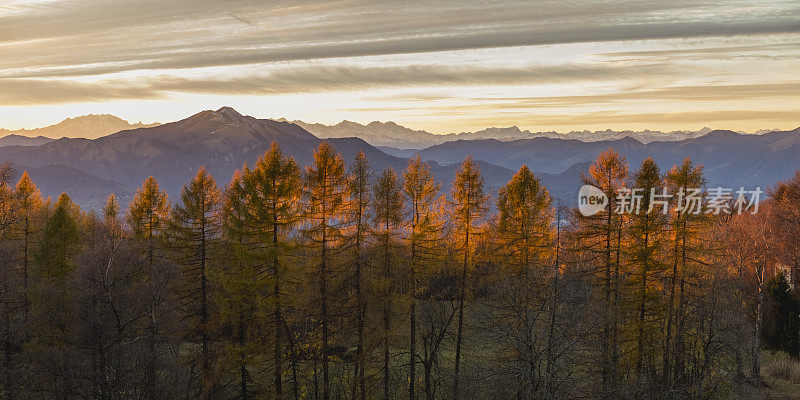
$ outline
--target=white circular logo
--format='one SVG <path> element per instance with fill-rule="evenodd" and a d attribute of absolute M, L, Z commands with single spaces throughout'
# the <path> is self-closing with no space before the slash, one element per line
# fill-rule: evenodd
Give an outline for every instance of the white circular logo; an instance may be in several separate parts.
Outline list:
<path fill-rule="evenodd" d="M 584 216 L 592 216 L 604 210 L 608 205 L 608 198 L 602 190 L 592 185 L 582 185 L 579 191 L 578 204 L 579 212 Z"/>

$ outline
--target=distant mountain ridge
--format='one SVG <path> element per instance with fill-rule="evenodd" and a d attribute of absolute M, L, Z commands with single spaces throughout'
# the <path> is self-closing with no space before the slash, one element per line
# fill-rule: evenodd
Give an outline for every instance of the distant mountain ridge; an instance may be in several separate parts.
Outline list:
<path fill-rule="evenodd" d="M 521 130 L 518 126 L 502 127 L 492 127 L 477 131 L 445 134 L 435 134 L 422 130 L 414 130 L 392 122 L 382 122 L 374 121 L 364 125 L 354 122 L 345 120 L 335 125 L 327 125 L 315 123 L 308 123 L 296 120 L 291 122 L 297 124 L 320 138 L 359 137 L 374 146 L 393 148 L 400 150 L 412 149 L 417 150 L 451 141 L 464 140 L 497 139 L 495 140 L 506 141 L 537 138 L 541 137 L 568 140 L 573 139 L 589 142 L 619 139 L 629 137 L 644 143 L 655 141 L 677 141 L 699 137 L 713 130 L 707 127 L 696 131 L 675 131 L 667 132 L 647 130 L 641 131 L 633 131 L 629 130 L 617 131 L 609 129 L 601 131 L 573 131 L 566 133 L 561 133 L 553 131 L 541 132 L 533 132 L 529 130 Z"/>
<path fill-rule="evenodd" d="M 321 139 L 357 137 L 376 147 L 383 147 L 390 152 L 400 154 L 411 154 L 407 150 L 418 150 L 451 141 L 464 140 L 494 139 L 502 141 L 508 141 L 543 137 L 557 139 L 575 139 L 587 142 L 613 140 L 630 137 L 644 143 L 655 141 L 677 141 L 698 137 L 712 131 L 711 127 L 695 131 L 687 130 L 666 132 L 649 130 L 637 131 L 626 130 L 618 131 L 609 129 L 601 131 L 573 131 L 566 133 L 551 131 L 533 132 L 529 130 L 521 130 L 518 126 L 502 127 L 490 127 L 478 131 L 443 134 L 435 134 L 422 130 L 416 130 L 408 128 L 391 121 L 385 122 L 374 121 L 365 125 L 346 120 L 334 125 L 327 125 L 296 120 L 277 119 L 278 122 L 289 122 L 297 125 Z M 107 114 L 92 114 L 72 118 L 68 118 L 57 124 L 34 129 L 9 130 L 0 128 L 0 146 L 15 145 L 35 145 L 45 143 L 44 139 L 75 138 L 85 138 L 94 139 L 124 130 L 159 126 L 159 123 L 147 124 L 140 122 L 132 124 L 118 117 Z M 763 129 L 753 134 L 763 134 L 774 130 Z M 35 141 L 27 141 L 21 137 L 38 139 Z"/>
<path fill-rule="evenodd" d="M 178 121 L 157 126 L 125 130 L 96 139 L 74 138 L 62 138 L 37 146 L 12 146 L 0 147 L 0 160 L 36 169 L 54 165 L 66 166 L 111 183 L 103 183 L 104 188 L 118 185 L 115 190 L 125 191 L 139 186 L 144 179 L 153 175 L 172 198 L 177 197 L 183 185 L 190 181 L 200 166 L 204 165 L 222 187 L 227 184 L 234 171 L 246 163 L 252 165 L 269 147 L 272 142 L 277 142 L 284 153 L 294 158 L 302 167 L 312 161 L 314 149 L 323 141 L 295 124 L 280 121 L 243 116 L 229 106 L 215 110 L 207 110 Z M 357 137 L 327 140 L 349 161 L 361 150 L 367 155 L 374 169 L 379 170 L 387 167 L 404 168 L 407 160 L 387 155 Z M 90 199 L 78 204 L 85 206 L 93 206 L 103 199 Z M 65 191 L 69 183 L 64 182 Z"/>
<path fill-rule="evenodd" d="M 61 193 L 68 193 L 72 200 L 83 208 L 100 210 L 104 205 L 106 197 L 113 192 L 121 204 L 128 204 L 133 198 L 136 190 L 116 182 L 100 178 L 87 172 L 61 164 L 52 164 L 36 167 L 30 167 L 11 163 L 12 167 L 17 173 L 18 179 L 23 171 L 27 171 L 32 181 L 36 184 L 44 198 L 57 199 Z"/>
<path fill-rule="evenodd" d="M 16 134 L 12 134 L 6 136 L 0 137 L 0 147 L 9 146 L 36 146 L 50 142 L 54 139 L 41 136 L 31 137 L 18 135 Z"/>
<path fill-rule="evenodd" d="M 620 139 L 594 142 L 545 138 L 524 139 L 512 141 L 501 141 L 493 139 L 475 140 L 460 140 L 433 146 L 418 152 L 423 159 L 445 164 L 456 163 L 469 154 L 477 159 L 513 170 L 526 163 L 535 173 L 560 173 L 577 164 L 591 162 L 603 151 L 612 148 L 622 154 L 630 165 L 631 170 L 635 170 L 645 158 L 652 157 L 664 172 L 687 157 L 703 165 L 710 185 L 719 185 L 732 187 L 747 186 L 760 186 L 764 189 L 775 182 L 789 178 L 800 168 L 800 128 L 789 131 L 777 131 L 759 135 L 745 134 L 724 130 L 713 131 L 703 136 L 677 141 L 657 141 L 646 143 L 628 137 Z"/>
<path fill-rule="evenodd" d="M 173 200 L 184 186 L 203 164 L 221 186 L 226 186 L 233 173 L 245 163 L 251 165 L 275 142 L 302 167 L 312 162 L 314 150 L 325 139 L 350 163 L 358 152 L 364 152 L 376 173 L 388 167 L 401 171 L 406 167 L 409 157 L 416 153 L 430 162 L 432 171 L 446 194 L 461 160 L 471 154 L 479 163 L 488 193 L 496 193 L 497 188 L 506 183 L 521 165 L 527 164 L 547 187 L 551 194 L 569 204 L 574 202 L 581 176 L 600 152 L 612 147 L 624 155 L 633 171 L 646 156 L 653 156 L 664 172 L 688 156 L 704 165 L 710 184 L 734 187 L 759 185 L 764 188 L 800 170 L 800 129 L 756 135 L 725 131 L 713 131 L 701 136 L 682 140 L 642 142 L 630 137 L 599 141 L 542 137 L 511 140 L 485 139 L 460 139 L 397 155 L 390 154 L 358 137 L 320 138 L 297 124 L 283 120 L 261 119 L 243 115 L 228 106 L 215 110 L 206 110 L 178 121 L 156 126 L 124 130 L 97 139 L 63 138 L 36 145 L 17 144 L 0 147 L 0 162 L 9 161 L 29 171 L 35 183 L 42 182 L 43 192 L 54 197 L 64 190 L 83 207 L 98 208 L 109 193 L 114 193 L 125 202 L 146 177 L 153 175 Z M 389 129 L 404 129 L 398 125 Z"/>
<path fill-rule="evenodd" d="M 56 124 L 40 128 L 14 130 L 0 129 L 0 137 L 11 135 L 15 135 L 27 137 L 34 137 L 41 136 L 46 138 L 57 139 L 64 137 L 93 139 L 108 135 L 122 130 L 139 128 L 152 127 L 160 125 L 159 123 L 145 124 L 138 122 L 132 124 L 118 117 L 107 114 L 91 114 L 72 118 L 68 118 Z"/>

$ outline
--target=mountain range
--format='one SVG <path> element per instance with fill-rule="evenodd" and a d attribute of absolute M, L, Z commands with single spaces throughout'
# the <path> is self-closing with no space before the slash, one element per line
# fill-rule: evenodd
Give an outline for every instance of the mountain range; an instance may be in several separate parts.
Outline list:
<path fill-rule="evenodd" d="M 277 142 L 285 153 L 294 157 L 301 166 L 312 160 L 314 150 L 322 140 L 292 123 L 243 116 L 227 106 L 215 111 L 208 110 L 179 121 L 156 126 L 124 130 L 95 139 L 77 138 L 61 138 L 36 146 L 0 146 L 0 161 L 11 161 L 20 170 L 57 166 L 76 172 L 71 178 L 69 185 L 81 185 L 86 188 L 66 192 L 71 195 L 78 192 L 92 192 L 91 188 L 100 182 L 110 191 L 78 203 L 84 207 L 95 208 L 100 206 L 108 193 L 119 191 L 131 194 L 147 176 L 154 176 L 171 197 L 177 196 L 182 186 L 192 178 L 200 165 L 204 165 L 219 181 L 220 185 L 225 185 L 235 171 L 246 162 L 252 164 L 273 142 Z M 406 160 L 385 154 L 358 138 L 329 139 L 347 160 L 352 160 L 359 151 L 363 151 L 377 170 L 387 167 L 403 168 Z M 69 184 L 65 181 L 63 189 L 56 187 L 41 189 L 44 195 L 57 196 Z"/>
<path fill-rule="evenodd" d="M 443 134 L 435 134 L 422 130 L 414 130 L 397 124 L 393 122 L 382 122 L 374 121 L 364 125 L 346 120 L 334 125 L 314 124 L 301 121 L 291 121 L 317 136 L 321 138 L 335 138 L 353 136 L 359 137 L 371 144 L 382 148 L 391 153 L 402 155 L 410 154 L 409 150 L 417 150 L 451 141 L 464 140 L 494 139 L 504 141 L 538 138 L 567 139 L 573 139 L 588 142 L 614 140 L 629 137 L 644 143 L 655 141 L 675 141 L 699 137 L 713 130 L 709 128 L 704 128 L 697 131 L 677 131 L 667 132 L 647 130 L 641 131 L 624 130 L 620 131 L 611 130 L 595 131 L 573 131 L 566 133 L 561 133 L 553 131 L 541 132 L 533 132 L 529 130 L 521 130 L 518 126 L 504 127 L 493 127 L 473 132 L 467 132 Z"/>
<path fill-rule="evenodd" d="M 191 179 L 200 165 L 204 165 L 223 187 L 235 171 L 245 163 L 251 164 L 276 141 L 285 154 L 294 157 L 301 166 L 311 163 L 315 148 L 325 139 L 350 162 L 360 150 L 365 153 L 375 171 L 390 167 L 401 170 L 407 165 L 407 158 L 390 154 L 359 136 L 357 129 L 350 137 L 320 138 L 298 123 L 246 116 L 227 106 L 216 110 L 207 110 L 178 121 L 155 126 L 127 129 L 94 139 L 80 138 L 65 138 L 43 141 L 39 144 L 19 143 L 0 146 L 0 162 L 11 161 L 18 171 L 27 170 L 44 195 L 54 197 L 64 191 L 84 208 L 100 208 L 109 193 L 115 193 L 123 201 L 129 200 L 144 179 L 152 175 L 174 200 L 183 186 Z M 710 184 L 734 187 L 765 186 L 790 177 L 800 166 L 800 128 L 790 131 L 779 131 L 758 135 L 742 134 L 730 131 L 712 131 L 699 136 L 679 140 L 642 142 L 630 137 L 596 141 L 543 137 L 508 140 L 491 139 L 455 140 L 412 151 L 430 162 L 432 171 L 446 193 L 461 160 L 469 153 L 478 161 L 486 181 L 487 190 L 494 191 L 506 182 L 522 164 L 527 164 L 555 196 L 571 204 L 581 183 L 580 177 L 600 152 L 612 147 L 623 154 L 634 171 L 645 157 L 652 156 L 665 170 L 688 156 L 704 165 Z"/>
<path fill-rule="evenodd" d="M 0 129 L 0 146 L 7 145 L 5 140 L 10 134 L 23 143 L 35 143 L 33 142 L 25 142 L 20 137 L 32 138 L 36 139 L 40 142 L 46 139 L 56 139 L 64 137 L 77 137 L 93 139 L 108 135 L 123 130 L 158 126 L 158 123 L 146 124 L 140 122 L 132 124 L 118 117 L 107 114 L 91 114 L 73 118 L 68 118 L 56 124 L 40 128 L 14 130 Z"/>
<path fill-rule="evenodd" d="M 658 141 L 643 143 L 628 137 L 615 140 L 590 142 L 545 138 L 537 138 L 503 142 L 493 139 L 449 142 L 427 148 L 418 152 L 423 159 L 436 161 L 445 164 L 458 162 L 469 154 L 476 158 L 505 168 L 514 169 L 523 164 L 540 173 L 559 173 L 577 164 L 590 162 L 609 147 L 624 155 L 633 170 L 647 157 L 652 157 L 662 169 L 669 169 L 687 157 L 704 165 L 704 171 L 710 185 L 735 186 L 764 186 L 791 177 L 795 170 L 800 170 L 800 127 L 791 131 L 776 131 L 759 135 L 742 134 L 723 130 L 712 131 L 700 137 L 675 141 Z"/>
<path fill-rule="evenodd" d="M 32 137 L 15 134 L 10 134 L 0 138 L 0 147 L 11 146 L 36 146 L 47 143 L 54 140 L 54 139 L 43 136 L 38 136 Z"/>

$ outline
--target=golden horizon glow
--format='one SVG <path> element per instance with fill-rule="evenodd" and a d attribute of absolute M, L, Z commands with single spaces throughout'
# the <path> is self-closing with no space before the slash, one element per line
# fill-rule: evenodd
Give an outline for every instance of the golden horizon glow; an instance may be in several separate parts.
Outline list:
<path fill-rule="evenodd" d="M 441 134 L 515 125 L 531 131 L 616 130 L 696 130 L 705 127 L 749 132 L 766 129 L 793 129 L 800 126 L 800 5 L 794 1 L 744 2 L 586 2 L 582 4 L 511 2 L 491 4 L 467 1 L 455 8 L 428 2 L 408 3 L 393 13 L 383 12 L 386 4 L 348 1 L 261 4 L 256 1 L 181 0 L 167 3 L 153 0 L 53 0 L 45 1 L 16 1 L 0 6 L 0 129 L 38 128 L 84 114 L 112 114 L 132 122 L 172 122 L 203 110 L 229 106 L 258 118 L 282 118 L 317 123 L 392 121 L 407 127 Z"/>

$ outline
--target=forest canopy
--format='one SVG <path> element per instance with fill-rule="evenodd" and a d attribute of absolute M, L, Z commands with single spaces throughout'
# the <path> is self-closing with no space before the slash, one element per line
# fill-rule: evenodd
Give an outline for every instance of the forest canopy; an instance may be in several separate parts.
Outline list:
<path fill-rule="evenodd" d="M 451 187 L 441 187 L 419 155 L 409 160 L 406 170 L 373 171 L 363 152 L 349 166 L 335 149 L 323 141 L 310 165 L 301 167 L 274 143 L 253 166 L 244 165 L 227 183 L 220 183 L 201 166 L 177 198 L 170 199 L 152 176 L 143 182 L 130 205 L 121 205 L 112 193 L 101 212 L 81 210 L 66 194 L 46 200 L 25 171 L 18 179 L 8 163 L 0 167 L 0 301 L 2 308 L 0 398 L 125 399 L 414 399 L 727 398 L 749 380 L 759 380 L 762 347 L 785 351 L 798 358 L 800 299 L 794 286 L 794 270 L 800 263 L 800 175 L 771 187 L 757 214 L 688 213 L 673 203 L 645 204 L 634 213 L 613 213 L 615 192 L 624 187 L 643 188 L 647 193 L 706 186 L 702 165 L 688 159 L 678 166 L 658 166 L 651 158 L 632 166 L 612 148 L 599 156 L 583 179 L 609 196 L 608 210 L 588 217 L 555 200 L 533 171 L 524 165 L 497 193 L 487 190 L 478 163 L 469 156 L 461 163 Z"/>

